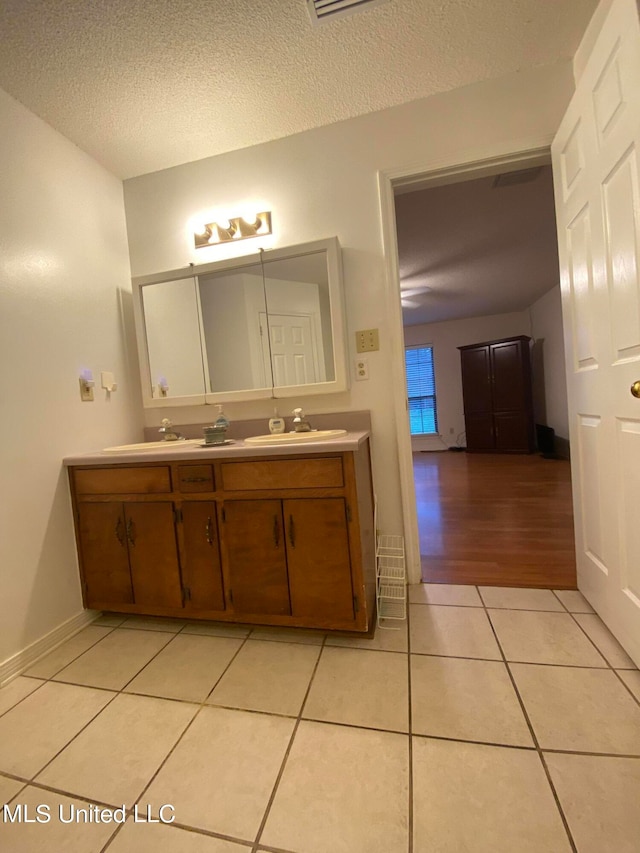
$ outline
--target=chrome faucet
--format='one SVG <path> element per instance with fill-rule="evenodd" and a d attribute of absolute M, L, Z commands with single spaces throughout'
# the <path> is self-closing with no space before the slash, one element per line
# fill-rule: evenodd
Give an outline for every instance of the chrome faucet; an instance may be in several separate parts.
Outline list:
<path fill-rule="evenodd" d="M 294 419 L 293 417 L 293 426 L 295 432 L 306 432 L 313 431 L 308 420 L 304 415 L 302 408 L 297 408 L 293 410 Z"/>
<path fill-rule="evenodd" d="M 163 439 L 166 441 L 174 441 L 178 440 L 182 435 L 174 429 L 170 420 L 165 417 L 162 421 L 162 425 L 159 429 L 159 433 L 163 434 Z"/>

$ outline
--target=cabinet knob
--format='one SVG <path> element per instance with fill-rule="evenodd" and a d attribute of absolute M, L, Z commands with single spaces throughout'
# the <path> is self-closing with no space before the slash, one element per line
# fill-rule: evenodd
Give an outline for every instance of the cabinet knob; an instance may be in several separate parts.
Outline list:
<path fill-rule="evenodd" d="M 630 391 L 632 395 L 636 398 L 640 398 L 640 380 L 634 382 L 631 386 Z"/>

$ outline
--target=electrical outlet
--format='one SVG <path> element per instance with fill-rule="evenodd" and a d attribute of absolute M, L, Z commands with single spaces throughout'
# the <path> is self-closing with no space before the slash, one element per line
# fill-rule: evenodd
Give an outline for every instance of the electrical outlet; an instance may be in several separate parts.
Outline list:
<path fill-rule="evenodd" d="M 368 360 L 360 358 L 355 361 L 356 374 L 355 377 L 356 381 L 369 380 L 369 375 Z"/>
<path fill-rule="evenodd" d="M 356 351 L 359 353 L 363 352 L 378 351 L 379 349 L 379 329 L 369 329 L 355 332 L 356 338 Z"/>

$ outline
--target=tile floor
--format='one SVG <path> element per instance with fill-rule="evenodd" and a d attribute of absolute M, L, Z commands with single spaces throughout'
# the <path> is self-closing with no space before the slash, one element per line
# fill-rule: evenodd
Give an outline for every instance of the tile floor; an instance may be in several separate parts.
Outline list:
<path fill-rule="evenodd" d="M 640 844 L 640 673 L 578 592 L 427 585 L 409 587 L 409 630 L 379 630 L 373 639 L 163 620 L 103 616 L 0 690 L 0 798 L 10 805 L 0 826 L 0 849 L 17 853 L 63 850 L 67 853 L 250 853 L 260 851 L 309 853 L 639 853 Z"/>

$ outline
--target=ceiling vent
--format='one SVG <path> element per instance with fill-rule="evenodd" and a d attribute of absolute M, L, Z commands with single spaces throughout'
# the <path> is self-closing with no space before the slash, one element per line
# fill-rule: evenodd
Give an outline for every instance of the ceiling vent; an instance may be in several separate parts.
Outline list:
<path fill-rule="evenodd" d="M 317 24 L 331 20 L 349 14 L 389 2 L 389 0 L 306 0 L 312 23 Z"/>
<path fill-rule="evenodd" d="M 502 174 L 496 176 L 493 182 L 493 187 L 498 188 L 531 182 L 537 179 L 542 170 L 542 166 L 527 169 L 514 171 Z"/>

